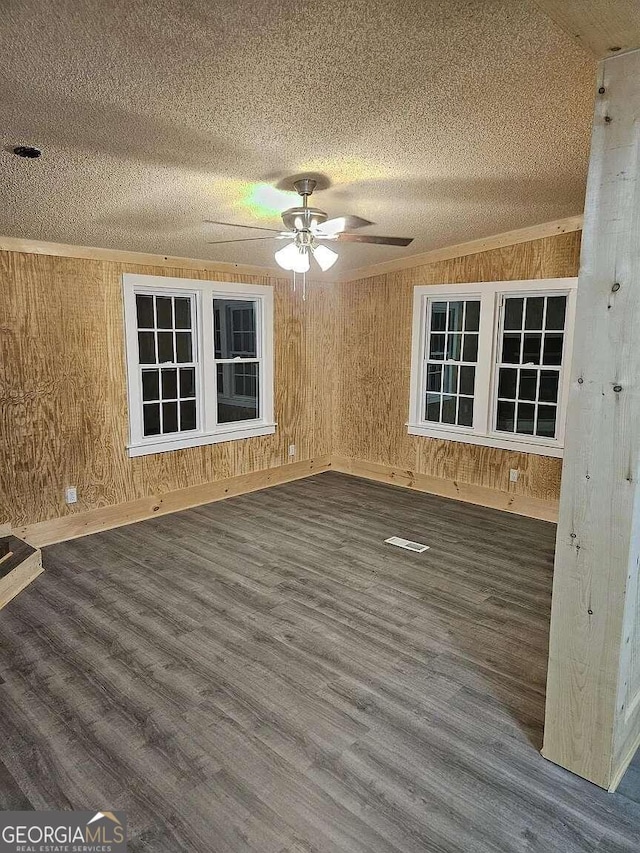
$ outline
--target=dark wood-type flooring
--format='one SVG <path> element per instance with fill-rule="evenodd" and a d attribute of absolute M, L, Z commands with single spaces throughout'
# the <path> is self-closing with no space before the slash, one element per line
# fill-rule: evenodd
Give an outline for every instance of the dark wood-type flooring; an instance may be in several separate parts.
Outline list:
<path fill-rule="evenodd" d="M 0 806 L 4 808 L 126 809 L 133 853 L 179 851 L 210 853 L 477 853 L 523 851 L 613 853 L 640 850 L 640 775 L 635 765 L 613 796 L 540 757 L 542 731 L 554 525 L 330 473 L 47 548 L 44 553 L 45 573 L 0 613 Z M 382 543 L 393 534 L 427 543 L 431 550 L 419 555 Z"/>

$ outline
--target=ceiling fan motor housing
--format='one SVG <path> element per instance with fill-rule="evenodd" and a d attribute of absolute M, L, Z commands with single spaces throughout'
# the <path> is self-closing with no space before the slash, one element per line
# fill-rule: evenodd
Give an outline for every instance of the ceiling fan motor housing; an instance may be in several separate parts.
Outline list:
<path fill-rule="evenodd" d="M 311 221 L 315 221 L 318 226 L 327 220 L 327 213 L 317 208 L 307 207 L 294 207 L 287 210 L 282 213 L 282 218 L 285 225 L 288 230 L 310 230 Z M 302 221 L 303 229 L 297 229 L 295 223 L 298 218 Z"/>

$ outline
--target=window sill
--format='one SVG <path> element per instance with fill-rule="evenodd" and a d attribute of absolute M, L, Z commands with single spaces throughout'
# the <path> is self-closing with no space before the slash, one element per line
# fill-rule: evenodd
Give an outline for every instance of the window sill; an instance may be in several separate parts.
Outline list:
<path fill-rule="evenodd" d="M 497 448 L 514 451 L 559 458 L 563 457 L 563 446 L 555 442 L 546 443 L 542 440 L 529 440 L 524 436 L 518 436 L 513 439 L 503 436 L 480 434 L 461 430 L 440 428 L 423 424 L 407 424 L 408 434 Z"/>
<path fill-rule="evenodd" d="M 172 451 L 189 448 L 265 435 L 274 434 L 277 424 L 261 422 L 257 424 L 249 424 L 245 422 L 214 433 L 200 433 L 189 436 L 183 435 L 168 437 L 161 437 L 156 439 L 128 445 L 128 457 L 135 457 Z"/>

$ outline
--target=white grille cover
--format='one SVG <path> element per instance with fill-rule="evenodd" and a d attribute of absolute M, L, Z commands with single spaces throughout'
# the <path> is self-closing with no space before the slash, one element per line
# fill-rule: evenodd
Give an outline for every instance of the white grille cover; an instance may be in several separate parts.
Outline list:
<path fill-rule="evenodd" d="M 411 551 L 421 553 L 429 549 L 429 546 L 396 536 L 393 536 L 385 540 L 385 542 Z"/>

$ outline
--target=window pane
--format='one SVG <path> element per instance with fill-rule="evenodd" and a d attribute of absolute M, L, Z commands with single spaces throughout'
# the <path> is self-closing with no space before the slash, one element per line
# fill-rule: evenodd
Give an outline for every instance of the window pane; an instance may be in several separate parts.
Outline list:
<path fill-rule="evenodd" d="M 543 322 L 544 297 L 529 297 L 526 301 L 525 329 L 532 330 L 542 330 Z"/>
<path fill-rule="evenodd" d="M 192 354 L 192 345 L 191 341 L 192 337 L 191 332 L 176 332 L 177 362 L 181 363 L 193 361 Z"/>
<path fill-rule="evenodd" d="M 438 394 L 428 393 L 426 396 L 426 408 L 425 419 L 429 421 L 438 422 L 440 421 L 440 406 L 441 396 Z"/>
<path fill-rule="evenodd" d="M 431 304 L 431 330 L 443 332 L 446 330 L 447 302 L 435 302 Z"/>
<path fill-rule="evenodd" d="M 143 407 L 143 431 L 145 436 L 157 435 L 160 434 L 160 403 L 154 403 L 152 404 L 145 404 Z"/>
<path fill-rule="evenodd" d="M 195 368 L 180 368 L 180 397 L 191 397 L 195 396 Z"/>
<path fill-rule="evenodd" d="M 503 337 L 502 362 L 507 364 L 512 363 L 516 364 L 520 362 L 521 334 L 506 333 Z"/>
<path fill-rule="evenodd" d="M 557 412 L 556 406 L 559 393 L 560 370 L 540 369 L 536 365 L 544 364 L 561 366 L 564 335 L 562 331 L 564 326 L 567 300 L 565 296 L 540 296 L 505 298 L 502 315 L 503 328 L 501 360 L 498 364 L 498 376 L 496 430 L 555 438 Z M 514 330 L 521 322 L 525 328 L 521 334 Z M 502 362 L 515 367 L 499 367 Z M 518 344 L 522 345 L 519 353 Z M 549 332 L 547 328 L 555 329 Z"/>
<path fill-rule="evenodd" d="M 461 357 L 462 334 L 451 333 L 447 335 L 447 360 L 459 361 Z"/>
<path fill-rule="evenodd" d="M 448 321 L 448 331 L 462 331 L 463 309 L 464 303 L 461 301 L 449 302 Z"/>
<path fill-rule="evenodd" d="M 539 401 L 557 403 L 558 391 L 559 371 L 548 371 L 542 370 L 540 380 Z"/>
<path fill-rule="evenodd" d="M 452 394 L 456 394 L 457 392 L 458 369 L 457 365 L 444 365 L 444 376 L 442 389 L 444 393 Z"/>
<path fill-rule="evenodd" d="M 470 427 L 473 425 L 473 407 L 474 401 L 472 397 L 459 397 L 458 425 Z"/>
<path fill-rule="evenodd" d="M 518 330 L 522 328 L 523 298 L 517 297 L 505 298 L 504 325 L 504 330 Z"/>
<path fill-rule="evenodd" d="M 191 430 L 196 429 L 196 400 L 184 400 L 180 402 L 180 431 Z"/>
<path fill-rule="evenodd" d="M 175 303 L 175 327 L 178 329 L 191 329 L 191 299 L 176 297 L 174 301 Z"/>
<path fill-rule="evenodd" d="M 256 301 L 214 299 L 214 327 L 215 357 L 224 359 L 237 357 L 252 358 L 257 357 L 256 314 Z"/>
<path fill-rule="evenodd" d="M 514 419 L 515 417 L 515 403 L 506 401 L 498 401 L 497 410 L 497 419 L 496 430 L 503 431 L 513 432 L 515 425 Z"/>
<path fill-rule="evenodd" d="M 427 391 L 441 391 L 442 373 L 442 365 L 432 363 L 428 363 L 427 368 Z"/>
<path fill-rule="evenodd" d="M 518 411 L 516 432 L 523 434 L 534 434 L 534 428 L 535 406 L 531 403 L 518 403 Z"/>
<path fill-rule="evenodd" d="M 259 365 L 254 363 L 234 364 L 222 365 L 224 369 L 230 373 L 226 375 L 224 384 L 227 394 L 222 394 L 218 386 L 218 423 L 226 423 L 254 419 L 258 418 L 259 402 Z"/>
<path fill-rule="evenodd" d="M 462 360 L 466 362 L 477 362 L 478 346 L 478 334 L 472 333 L 468 333 L 464 335 L 464 340 Z"/>
<path fill-rule="evenodd" d="M 542 334 L 524 334 L 524 341 L 522 361 L 523 364 L 540 364 L 540 352 L 542 340 Z"/>
<path fill-rule="evenodd" d="M 137 324 L 138 328 L 154 328 L 153 297 L 139 294 L 136 297 Z"/>
<path fill-rule="evenodd" d="M 499 379 L 498 396 L 501 398 L 515 399 L 516 395 L 517 373 L 517 369 L 507 368 L 500 368 L 499 375 Z"/>
<path fill-rule="evenodd" d="M 140 364 L 156 364 L 155 339 L 155 332 L 138 332 L 139 356 L 139 360 Z"/>
<path fill-rule="evenodd" d="M 167 433 L 178 432 L 178 406 L 177 402 L 166 402 L 162 404 L 162 430 L 163 434 Z"/>
<path fill-rule="evenodd" d="M 479 331 L 480 301 L 472 301 L 470 300 L 466 302 L 465 325 L 465 331 Z"/>
<path fill-rule="evenodd" d="M 445 340 L 445 334 L 432 334 L 430 337 L 430 346 L 429 359 L 442 360 L 444 359 Z"/>
<path fill-rule="evenodd" d="M 474 393 L 475 377 L 475 368 L 470 366 L 460 366 L 460 388 L 459 390 L 460 394 L 473 395 Z"/>
<path fill-rule="evenodd" d="M 178 395 L 177 390 L 177 369 L 162 369 L 162 399 L 176 399 Z"/>
<path fill-rule="evenodd" d="M 156 312 L 157 328 L 166 329 L 173 329 L 173 320 L 172 301 L 171 297 L 156 297 Z"/>
<path fill-rule="evenodd" d="M 158 359 L 159 363 L 174 362 L 173 333 L 171 332 L 157 332 L 158 342 Z"/>
<path fill-rule="evenodd" d="M 554 296 L 547 298 L 546 328 L 550 330 L 564 330 L 566 306 L 567 296 Z"/>
<path fill-rule="evenodd" d="M 159 376 L 157 370 L 142 370 L 142 381 L 143 401 L 159 400 Z"/>
<path fill-rule="evenodd" d="M 443 395 L 442 402 L 442 417 L 441 419 L 442 423 L 455 424 L 456 422 L 456 404 L 457 398 L 454 396 Z"/>
<path fill-rule="evenodd" d="M 562 360 L 563 338 L 563 333 L 548 333 L 545 335 L 543 359 L 543 363 L 549 365 L 560 365 Z"/>
<path fill-rule="evenodd" d="M 540 436 L 552 438 L 555 437 L 556 416 L 557 410 L 556 406 L 540 405 L 538 408 L 538 414 L 536 434 Z"/>
<path fill-rule="evenodd" d="M 518 395 L 519 399 L 532 401 L 536 401 L 537 385 L 537 371 L 522 369 L 520 373 L 519 391 Z"/>

